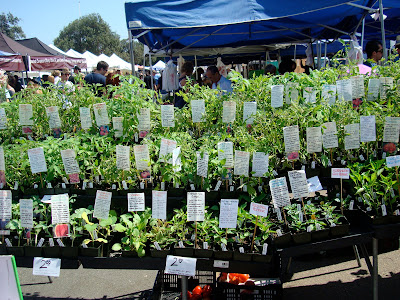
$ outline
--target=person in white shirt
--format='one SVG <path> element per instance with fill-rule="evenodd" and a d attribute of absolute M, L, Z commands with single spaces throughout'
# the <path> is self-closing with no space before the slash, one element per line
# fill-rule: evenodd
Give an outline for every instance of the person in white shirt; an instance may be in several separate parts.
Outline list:
<path fill-rule="evenodd" d="M 229 93 L 233 91 L 232 86 L 232 82 L 228 79 L 222 76 L 219 72 L 218 68 L 215 66 L 209 66 L 207 69 L 206 73 L 206 77 L 212 80 L 212 89 L 216 89 L 219 87 L 222 91 L 226 91 L 223 93 Z"/>
<path fill-rule="evenodd" d="M 70 71 L 66 68 L 63 68 L 61 72 L 61 78 L 56 85 L 59 88 L 69 93 L 73 92 L 75 89 L 75 88 L 72 82 L 68 81 L 70 75 Z"/>

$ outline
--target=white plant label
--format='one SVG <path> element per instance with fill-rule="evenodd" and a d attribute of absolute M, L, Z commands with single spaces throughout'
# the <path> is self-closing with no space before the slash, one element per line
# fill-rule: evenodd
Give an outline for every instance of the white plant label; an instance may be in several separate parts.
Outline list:
<path fill-rule="evenodd" d="M 349 179 L 350 171 L 350 169 L 346 168 L 332 168 L 331 171 L 331 178 L 336 178 Z"/>
<path fill-rule="evenodd" d="M 202 155 L 201 153 L 197 151 L 196 153 L 197 161 L 197 175 L 206 178 L 208 175 L 208 170 L 209 154 L 206 152 L 205 151 Z"/>
<path fill-rule="evenodd" d="M 166 139 L 161 139 L 160 151 L 159 156 L 159 161 L 161 162 L 165 162 L 164 157 L 168 155 L 168 154 L 172 154 L 174 149 L 177 147 L 177 142 L 172 140 Z M 168 161 L 169 164 L 172 164 L 172 156 Z"/>
<path fill-rule="evenodd" d="M 340 101 L 352 101 L 352 87 L 351 80 L 349 79 L 345 79 L 343 80 L 337 80 L 336 84 L 337 88 L 337 93 L 339 102 Z"/>
<path fill-rule="evenodd" d="M 152 218 L 157 219 L 166 220 L 167 206 L 167 191 L 157 191 L 153 190 L 152 193 Z"/>
<path fill-rule="evenodd" d="M 225 123 L 231 123 L 235 121 L 236 115 L 236 102 L 232 101 L 224 101 L 223 104 L 223 111 L 222 122 Z"/>
<path fill-rule="evenodd" d="M 80 107 L 79 109 L 80 113 L 80 117 L 81 125 L 82 129 L 87 130 L 91 128 L 92 126 L 92 119 L 91 115 L 90 108 L 86 107 Z"/>
<path fill-rule="evenodd" d="M 78 163 L 76 159 L 76 154 L 74 150 L 72 149 L 67 149 L 65 150 L 61 150 L 61 155 L 64 167 L 66 174 L 75 174 L 80 173 L 80 171 Z"/>
<path fill-rule="evenodd" d="M 219 228 L 236 228 L 237 224 L 238 208 L 239 199 L 221 199 L 220 205 L 219 224 Z"/>
<path fill-rule="evenodd" d="M 381 204 L 382 212 L 382 216 L 386 216 L 387 214 L 386 206 L 383 204 L 382 206 Z"/>
<path fill-rule="evenodd" d="M 378 79 L 369 79 L 368 88 L 367 100 L 370 101 L 377 100 L 379 96 L 380 86 L 380 80 Z"/>
<path fill-rule="evenodd" d="M 166 261 L 165 273 L 168 274 L 172 274 L 184 276 L 195 276 L 196 270 L 196 265 L 197 259 L 195 258 L 183 257 L 168 255 Z"/>
<path fill-rule="evenodd" d="M 172 163 L 174 172 L 177 172 L 181 171 L 182 167 L 181 156 L 181 149 L 182 148 L 178 147 L 174 149 L 172 153 Z"/>
<path fill-rule="evenodd" d="M 393 167 L 400 166 L 400 155 L 396 155 L 394 156 L 390 156 L 386 157 L 386 161 L 387 167 Z"/>
<path fill-rule="evenodd" d="M 136 169 L 141 171 L 146 170 L 150 170 L 150 165 L 149 167 L 150 161 L 148 146 L 146 144 L 144 145 L 138 145 L 134 146 L 134 151 L 135 159 Z"/>
<path fill-rule="evenodd" d="M 249 177 L 249 166 L 250 154 L 249 152 L 241 151 L 236 150 L 235 153 L 234 173 L 234 175 Z"/>
<path fill-rule="evenodd" d="M 283 105 L 283 99 L 284 85 L 275 85 L 271 86 L 271 106 L 274 108 L 282 107 Z"/>
<path fill-rule="evenodd" d="M 145 209 L 145 197 L 144 193 L 128 193 L 128 210 L 129 212 L 144 211 Z"/>
<path fill-rule="evenodd" d="M 188 192 L 187 195 L 187 220 L 190 221 L 204 221 L 205 209 L 205 192 Z"/>
<path fill-rule="evenodd" d="M 219 142 L 218 145 L 218 158 L 220 161 L 226 159 L 224 167 L 227 168 L 231 168 L 234 166 L 233 153 L 233 143 L 231 142 Z"/>
<path fill-rule="evenodd" d="M 11 190 L 0 190 L 0 220 L 11 220 L 12 216 L 12 195 Z"/>
<path fill-rule="evenodd" d="M 316 93 L 317 93 L 315 89 L 312 88 L 314 87 L 305 87 L 303 91 L 303 97 L 305 101 L 305 103 L 316 103 Z"/>
<path fill-rule="evenodd" d="M 323 189 L 323 188 L 318 177 L 319 176 L 315 176 L 308 179 L 307 178 L 308 189 L 309 193 L 319 191 Z"/>
<path fill-rule="evenodd" d="M 259 203 L 251 202 L 250 207 L 250 214 L 263 217 L 267 217 L 268 215 L 268 205 L 264 205 Z"/>
<path fill-rule="evenodd" d="M 247 124 L 253 124 L 254 122 L 254 117 L 256 116 L 257 110 L 257 102 L 244 102 L 243 107 L 243 122 L 245 122 Z"/>
<path fill-rule="evenodd" d="M 351 80 L 352 90 L 352 97 L 353 99 L 364 98 L 365 96 L 364 80 L 363 75 L 359 75 L 357 76 L 352 76 L 350 80 Z"/>
<path fill-rule="evenodd" d="M 52 258 L 34 257 L 33 266 L 33 275 L 47 276 L 58 277 L 60 276 L 61 260 L 60 258 Z"/>
<path fill-rule="evenodd" d="M 61 128 L 61 120 L 59 114 L 59 108 L 56 106 L 46 107 L 46 113 L 48 118 L 49 124 L 50 129 Z"/>
<path fill-rule="evenodd" d="M 359 123 L 355 123 L 353 124 L 345 125 L 344 128 L 345 137 L 344 141 L 345 145 L 345 150 L 357 149 L 360 148 L 360 125 Z"/>
<path fill-rule="evenodd" d="M 266 243 L 263 244 L 262 255 L 266 255 L 267 253 L 268 248 L 268 244 Z"/>
<path fill-rule="evenodd" d="M 375 116 L 373 115 L 371 116 L 360 116 L 360 140 L 361 142 L 365 142 L 376 141 L 376 127 Z"/>
<path fill-rule="evenodd" d="M 112 119 L 114 132 L 116 138 L 124 136 L 123 135 L 123 117 L 113 117 Z"/>
<path fill-rule="evenodd" d="M 8 129 L 7 128 L 7 117 L 6 115 L 5 108 L 0 108 L 0 130 Z"/>
<path fill-rule="evenodd" d="M 309 196 L 308 185 L 305 171 L 301 170 L 296 170 L 292 171 L 288 171 L 289 179 L 293 195 L 293 198 L 297 199 L 307 197 Z"/>
<path fill-rule="evenodd" d="M 219 180 L 216 185 L 214 191 L 218 191 L 220 189 L 222 182 L 223 181 Z"/>
<path fill-rule="evenodd" d="M 108 219 L 109 215 L 112 193 L 110 192 L 105 191 L 97 190 L 96 195 L 94 209 L 93 217 L 99 219 Z"/>
<path fill-rule="evenodd" d="M 29 149 L 28 150 L 28 155 L 30 163 L 32 173 L 34 174 L 43 172 L 47 172 L 47 165 L 45 160 L 44 151 L 42 147 L 37 148 Z"/>
<path fill-rule="evenodd" d="M 326 149 L 337 148 L 338 146 L 338 142 L 337 131 L 336 122 L 327 122 L 322 124 L 323 136 L 322 134 L 323 146 Z"/>
<path fill-rule="evenodd" d="M 150 113 L 150 109 L 148 108 L 141 108 L 138 114 L 137 113 L 138 121 L 138 130 L 141 131 L 150 131 L 151 129 Z"/>
<path fill-rule="evenodd" d="M 300 151 L 299 129 L 298 125 L 293 125 L 295 126 L 284 127 L 283 130 L 285 147 L 285 151 L 287 154 L 293 152 Z"/>
<path fill-rule="evenodd" d="M 307 127 L 306 131 L 307 145 L 307 153 L 317 153 L 322 152 L 322 134 L 321 127 Z"/>
<path fill-rule="evenodd" d="M 192 118 L 193 123 L 196 123 L 205 122 L 205 113 L 206 115 L 205 108 L 205 101 L 203 100 L 193 100 L 190 102 L 191 106 Z"/>
<path fill-rule="evenodd" d="M 94 113 L 97 126 L 107 125 L 110 124 L 110 121 L 108 116 L 107 107 L 106 103 L 95 103 L 97 104 L 93 104 Z"/>
<path fill-rule="evenodd" d="M 161 105 L 161 119 L 162 127 L 173 127 L 175 126 L 174 113 L 174 106 L 172 105 Z"/>
<path fill-rule="evenodd" d="M 221 268 L 225 269 L 229 268 L 229 261 L 214 260 L 213 267 L 216 268 Z"/>
<path fill-rule="evenodd" d="M 122 170 L 129 171 L 130 169 L 130 146 L 126 146 L 118 145 L 116 147 L 116 163 L 117 169 Z"/>
<path fill-rule="evenodd" d="M 25 126 L 34 126 L 33 113 L 32 105 L 30 104 L 19 104 L 19 121 L 20 125 Z"/>
<path fill-rule="evenodd" d="M 268 171 L 269 165 L 269 155 L 263 152 L 254 152 L 253 154 L 252 167 L 252 172 L 254 172 L 253 177 L 265 177 L 265 173 L 269 172 Z"/>
<path fill-rule="evenodd" d="M 51 208 L 52 224 L 66 224 L 70 222 L 69 207 L 69 198 L 68 194 L 62 194 L 58 195 L 52 195 L 51 198 Z"/>
<path fill-rule="evenodd" d="M 381 99 L 386 99 L 386 95 L 387 91 L 392 89 L 394 84 L 394 78 L 392 77 L 381 77 L 379 78 L 380 82 L 380 93 Z"/>
<path fill-rule="evenodd" d="M 20 202 L 20 218 L 21 226 L 25 228 L 33 228 L 33 200 L 31 199 L 20 199 L 19 204 Z"/>
<path fill-rule="evenodd" d="M 0 171 L 5 171 L 5 164 L 4 151 L 3 147 L 0 146 Z"/>
<path fill-rule="evenodd" d="M 383 136 L 383 143 L 388 142 L 397 143 L 399 142 L 400 128 L 400 117 L 387 117 L 386 116 L 385 121 Z"/>
<path fill-rule="evenodd" d="M 334 105 L 336 101 L 336 85 L 324 84 L 322 87 L 322 99 L 323 99 L 328 102 L 329 105 Z"/>
<path fill-rule="evenodd" d="M 272 199 L 275 208 L 285 207 L 284 206 L 290 205 L 290 201 L 288 189 L 286 180 L 285 176 L 280 178 L 274 179 L 269 182 Z"/>

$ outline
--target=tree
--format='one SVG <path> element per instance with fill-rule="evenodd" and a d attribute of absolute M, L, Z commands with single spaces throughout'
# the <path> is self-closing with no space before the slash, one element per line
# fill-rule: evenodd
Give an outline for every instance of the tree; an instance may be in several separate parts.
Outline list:
<path fill-rule="evenodd" d="M 18 24 L 20 20 L 18 17 L 14 17 L 10 12 L 6 15 L 5 13 L 1 13 L 0 18 L 0 31 L 9 37 L 15 40 L 17 39 L 21 39 L 26 37 L 22 29 Z"/>
<path fill-rule="evenodd" d="M 143 56 L 144 48 L 143 44 L 137 41 L 133 41 L 134 54 L 135 64 L 143 64 Z M 118 55 L 123 59 L 128 62 L 130 62 L 130 52 L 129 39 L 122 39 L 121 42 L 120 52 Z"/>
<path fill-rule="evenodd" d="M 89 14 L 71 22 L 61 31 L 59 35 L 54 41 L 54 45 L 65 51 L 71 48 L 82 53 L 88 50 L 96 55 L 100 55 L 102 53 L 109 55 L 120 52 L 121 47 L 119 35 L 111 31 L 110 26 L 103 20 L 99 14 Z"/>

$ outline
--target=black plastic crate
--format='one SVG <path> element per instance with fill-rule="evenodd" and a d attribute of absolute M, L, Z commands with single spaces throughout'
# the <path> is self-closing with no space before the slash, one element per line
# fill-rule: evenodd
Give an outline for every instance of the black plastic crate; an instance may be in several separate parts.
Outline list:
<path fill-rule="evenodd" d="M 283 291 L 282 284 L 279 278 L 269 278 L 260 280 L 262 285 L 248 286 L 240 285 L 236 285 L 225 282 L 218 282 L 216 288 L 216 294 L 214 299 L 225 300 L 281 300 L 283 296 Z"/>

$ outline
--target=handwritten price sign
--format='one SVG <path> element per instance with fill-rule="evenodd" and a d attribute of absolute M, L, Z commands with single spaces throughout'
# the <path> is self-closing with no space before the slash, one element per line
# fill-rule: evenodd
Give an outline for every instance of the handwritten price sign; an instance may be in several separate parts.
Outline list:
<path fill-rule="evenodd" d="M 60 273 L 61 259 L 57 258 L 50 258 L 36 257 L 34 258 L 33 267 L 33 275 L 51 276 L 55 277 L 59 277 Z"/>
<path fill-rule="evenodd" d="M 331 171 L 331 178 L 336 178 L 349 179 L 350 171 L 348 168 L 332 168 Z"/>
<path fill-rule="evenodd" d="M 195 276 L 196 266 L 197 259 L 193 258 L 183 257 L 168 255 L 167 258 L 166 262 L 165 273 L 186 276 Z"/>

